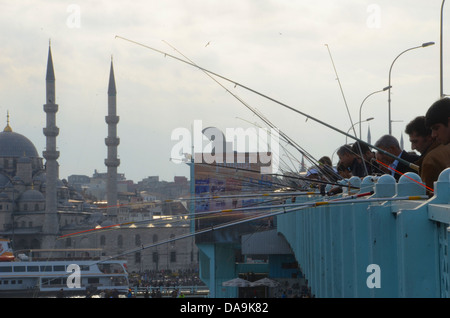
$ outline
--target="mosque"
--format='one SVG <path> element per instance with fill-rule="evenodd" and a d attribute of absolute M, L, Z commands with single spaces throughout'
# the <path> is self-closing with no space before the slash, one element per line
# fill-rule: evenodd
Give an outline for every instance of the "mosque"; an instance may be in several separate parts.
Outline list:
<path fill-rule="evenodd" d="M 43 162 L 32 142 L 26 137 L 16 132 L 10 127 L 9 117 L 5 128 L 0 134 L 0 235 L 10 238 L 16 250 L 25 249 L 34 249 L 43 247 L 43 232 L 46 208 L 47 176 Z M 75 192 L 70 193 L 69 188 L 59 178 L 56 182 L 57 196 L 57 206 L 62 210 L 66 211 L 64 216 L 61 220 L 64 224 L 79 223 L 87 216 L 82 216 L 78 211 L 91 210 L 90 206 L 84 203 L 81 196 Z"/>
<path fill-rule="evenodd" d="M 57 160 L 59 156 L 56 146 L 56 138 L 60 132 L 56 124 L 56 114 L 58 110 L 55 95 L 55 78 L 51 48 L 49 45 L 46 78 L 46 102 L 43 106 L 47 125 L 43 130 L 46 141 L 46 148 L 43 152 L 43 158 L 39 156 L 37 149 L 28 138 L 15 131 L 11 126 L 8 113 L 6 126 L 0 134 L 0 236 L 9 238 L 15 251 L 35 249 L 45 250 L 80 249 L 102 250 L 102 256 L 112 256 L 126 252 L 147 243 L 155 243 L 188 233 L 190 229 L 188 224 L 169 225 L 162 223 L 158 225 L 143 224 L 139 226 L 120 227 L 115 230 L 64 238 L 63 235 L 119 223 L 118 215 L 117 168 L 120 164 L 117 154 L 119 139 L 117 135 L 117 126 L 119 118 L 116 113 L 116 90 L 112 60 L 108 88 L 108 113 L 105 119 L 108 126 L 108 135 L 105 141 L 107 148 L 107 157 L 104 162 L 107 169 L 107 209 L 102 209 L 90 204 L 64 180 L 59 180 L 59 166 Z M 185 239 L 126 255 L 129 270 L 195 269 L 198 264 L 196 256 L 197 250 L 193 239 Z M 70 256 L 76 256 L 74 251 Z"/>
<path fill-rule="evenodd" d="M 56 248 L 56 238 L 60 233 L 60 224 L 81 224 L 86 217 L 81 211 L 89 210 L 88 206 L 84 208 L 82 197 L 75 194 L 69 195 L 69 189 L 58 177 L 58 164 L 56 160 L 60 155 L 56 148 L 56 138 L 60 131 L 55 125 L 58 106 L 55 102 L 55 81 L 51 51 L 49 46 L 46 80 L 46 103 L 43 108 L 47 115 L 47 126 L 43 130 L 46 140 L 46 149 L 43 153 L 44 159 L 40 157 L 36 148 L 28 138 L 14 131 L 10 125 L 8 113 L 6 126 L 0 134 L 0 235 L 10 238 L 15 250 L 46 248 Z M 65 210 L 64 216 L 59 215 L 58 209 Z"/>

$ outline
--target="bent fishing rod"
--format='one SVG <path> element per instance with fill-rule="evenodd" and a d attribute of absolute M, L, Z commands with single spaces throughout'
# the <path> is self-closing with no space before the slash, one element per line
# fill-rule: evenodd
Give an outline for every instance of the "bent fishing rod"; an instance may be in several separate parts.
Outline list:
<path fill-rule="evenodd" d="M 200 66 L 160 50 L 135 41 L 116 35 L 115 37 L 146 48 L 170 58 L 174 59 L 218 77 L 244 89 L 256 94 L 275 103 L 288 109 L 304 116 L 308 119 L 310 119 L 343 135 L 368 146 L 371 148 L 375 149 L 381 153 L 399 161 L 414 170 L 419 172 L 419 168 L 418 166 L 392 154 L 384 150 L 345 132 L 325 122 L 305 113 L 271 97 L 266 95 L 240 83 L 230 79 L 217 73 L 211 71 Z"/>
<path fill-rule="evenodd" d="M 297 176 L 284 175 L 275 173 L 268 173 L 264 175 L 277 177 L 281 177 L 289 179 L 298 180 L 303 181 L 309 183 L 317 183 L 327 185 L 332 185 L 352 188 L 356 189 L 360 189 L 359 188 L 354 186 L 348 185 L 343 185 L 339 183 L 321 180 L 319 179 L 314 179 L 305 177 Z M 260 173 L 260 171 L 250 169 L 235 167 L 224 166 L 216 164 L 216 165 L 205 163 L 194 163 L 196 165 L 203 165 L 215 167 L 219 167 L 225 169 L 231 169 L 236 171 L 242 171 L 254 173 Z"/>
<path fill-rule="evenodd" d="M 353 123 L 350 113 L 347 103 L 342 86 L 332 57 L 331 52 L 329 48 L 328 44 L 325 44 L 326 48 L 327 47 L 329 54 L 333 67 L 336 77 L 336 79 L 338 82 L 341 92 L 344 102 L 348 115 L 351 124 L 353 129 L 354 134 L 356 137 L 356 131 L 354 127 L 355 126 Z M 361 158 L 363 158 L 361 147 L 360 148 L 358 144 L 358 147 Z M 368 175 L 368 170 L 366 165 L 364 165 L 363 164 L 366 175 Z"/>
<path fill-rule="evenodd" d="M 227 228 L 249 222 L 270 218 L 274 216 L 296 212 L 309 208 L 315 208 L 330 205 L 338 204 L 361 203 L 368 203 L 392 201 L 407 200 L 412 201 L 429 199 L 425 196 L 407 196 L 403 197 L 393 197 L 375 198 L 360 200 L 361 199 L 342 200 L 342 202 L 338 201 L 330 201 L 316 202 L 287 209 L 285 207 L 277 211 L 262 214 L 245 218 L 238 220 L 212 226 L 189 233 L 185 234 L 162 241 L 146 245 L 142 245 L 140 247 L 123 252 L 92 263 L 91 265 L 100 263 L 121 257 L 141 251 L 150 248 L 169 243 L 179 240 Z"/>
<path fill-rule="evenodd" d="M 60 235 L 57 240 L 63 239 L 69 237 L 92 234 L 94 234 L 108 230 L 113 230 L 120 229 L 124 226 L 135 226 L 141 224 L 151 224 L 155 226 L 163 224 L 174 224 L 189 221 L 195 221 L 216 218 L 220 218 L 233 216 L 245 214 L 247 215 L 252 213 L 245 213 L 247 211 L 258 213 L 257 210 L 270 209 L 268 207 L 277 208 L 283 205 L 278 204 L 279 199 L 273 199 L 268 201 L 263 201 L 244 205 L 238 208 L 215 210 L 178 215 L 172 215 L 162 216 L 157 219 L 146 219 L 138 221 L 131 221 L 109 225 L 96 227 L 71 233 Z M 263 205 L 268 203 L 276 203 L 271 205 Z M 318 193 L 310 193 L 314 195 Z"/>
<path fill-rule="evenodd" d="M 259 117 L 262 121 L 270 127 L 276 129 L 281 137 L 290 145 L 298 151 L 312 163 L 316 165 L 317 160 L 312 156 L 308 153 L 293 140 L 278 128 L 272 123 L 258 110 L 247 103 L 241 98 L 236 94 L 232 92 L 210 74 L 205 71 L 202 72 L 224 89 L 231 95 L 235 98 L 247 108 L 254 114 Z M 191 63 L 197 66 L 197 64 L 169 43 L 163 39 L 163 42 L 169 46 Z"/>
<path fill-rule="evenodd" d="M 353 200 L 374 194 L 374 191 L 370 191 L 336 199 L 321 201 L 314 200 L 300 203 L 296 203 L 292 201 L 293 203 L 274 204 L 266 204 L 269 203 L 275 203 L 279 201 L 278 199 L 266 201 L 257 202 L 249 205 L 245 205 L 238 208 L 223 209 L 200 212 L 195 212 L 188 215 L 168 216 L 157 219 L 147 219 L 139 221 L 131 221 L 93 228 L 72 233 L 65 234 L 58 237 L 57 240 L 80 235 L 84 235 L 97 233 L 113 229 L 119 229 L 123 226 L 131 225 L 134 226 L 145 223 L 145 224 L 150 223 L 154 225 L 161 224 L 165 224 L 169 221 L 170 224 L 192 220 L 196 221 L 207 218 L 207 219 L 211 218 L 211 215 L 217 215 L 212 218 L 235 216 L 237 212 L 240 216 L 244 212 L 250 212 L 259 213 L 258 210 L 287 208 L 288 207 L 314 207 L 329 204 L 336 204 L 340 202 L 351 203 L 358 202 Z M 299 192 L 297 193 L 290 193 L 290 196 L 307 195 L 318 195 L 321 193 L 313 192 Z M 399 200 L 404 200 L 418 197 L 403 197 L 395 199 Z M 269 193 L 262 196 L 271 196 L 277 194 Z M 220 198 L 227 197 L 231 197 L 229 196 L 223 196 Z M 284 193 L 283 194 L 288 195 L 288 193 Z"/>

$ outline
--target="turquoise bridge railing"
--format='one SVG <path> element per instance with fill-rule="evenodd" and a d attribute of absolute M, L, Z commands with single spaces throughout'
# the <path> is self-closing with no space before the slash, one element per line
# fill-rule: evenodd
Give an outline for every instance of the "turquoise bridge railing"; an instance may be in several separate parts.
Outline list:
<path fill-rule="evenodd" d="M 435 183 L 434 197 L 428 199 L 416 200 L 417 196 L 425 196 L 425 188 L 413 180 L 422 182 L 417 174 L 409 173 L 401 177 L 398 183 L 389 175 L 378 177 L 367 177 L 362 180 L 355 178 L 348 180 L 351 184 L 361 186 L 360 192 L 375 191 L 370 198 L 379 200 L 368 200 L 361 198 L 356 202 L 345 204 L 316 206 L 277 216 L 277 229 L 289 243 L 312 292 L 317 297 L 387 297 L 391 298 L 404 297 L 417 297 L 448 298 L 450 294 L 450 256 L 449 252 L 450 234 L 450 168 L 446 168 Z M 305 202 L 314 198 L 298 196 L 294 202 Z"/>

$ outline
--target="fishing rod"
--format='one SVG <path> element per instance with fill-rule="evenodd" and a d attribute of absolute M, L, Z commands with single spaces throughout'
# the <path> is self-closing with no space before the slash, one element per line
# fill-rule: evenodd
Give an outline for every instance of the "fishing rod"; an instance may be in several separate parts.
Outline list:
<path fill-rule="evenodd" d="M 318 167 L 321 163 L 316 159 L 314 157 L 287 135 L 285 133 L 278 129 L 279 135 L 285 140 L 287 144 L 291 146 L 301 154 L 305 158 L 309 161 L 309 163 L 315 167 Z M 298 159 L 286 148 L 288 147 L 283 147 L 285 154 L 294 166 L 292 162 L 292 157 L 299 163 Z M 327 180 L 331 182 L 330 175 L 326 173 L 323 169 L 318 168 L 317 171 L 318 174 L 322 174 L 325 178 Z M 276 127 L 268 121 L 262 114 L 257 114 L 260 118 L 264 120 L 271 127 Z M 342 179 L 339 175 L 337 179 Z M 281 167 L 278 168 L 282 171 Z M 284 173 L 283 176 L 287 176 Z"/>
<path fill-rule="evenodd" d="M 216 176 L 218 175 L 228 177 L 232 176 L 232 179 L 242 182 L 242 185 L 248 188 L 251 187 L 255 187 L 258 191 L 262 188 L 266 188 L 285 189 L 288 185 L 281 180 L 275 176 L 270 180 L 252 179 L 251 176 L 241 175 L 238 177 L 236 177 L 239 171 L 255 173 L 260 175 L 260 171 L 253 170 L 242 168 L 233 167 L 225 166 L 218 166 L 217 164 L 214 174 Z M 290 185 L 289 187 L 294 190 L 300 190 L 303 188 L 296 185 L 294 186 Z M 203 165 L 212 166 L 212 164 L 204 163 L 195 163 L 195 165 Z M 222 172 L 219 170 L 225 169 L 230 169 L 230 172 Z M 286 176 L 282 175 L 278 174 L 278 176 Z M 252 191 L 250 188 L 248 191 Z M 192 164 L 191 162 L 187 164 Z M 219 167 L 220 169 L 216 169 Z M 230 173 L 233 172 L 233 174 Z"/>
<path fill-rule="evenodd" d="M 378 160 L 375 160 L 386 168 L 395 172 L 402 176 L 404 176 L 410 180 L 411 180 L 416 183 L 424 187 L 429 191 L 434 192 L 434 190 L 426 185 L 426 184 L 420 182 L 399 171 Z"/>
<path fill-rule="evenodd" d="M 255 206 L 266 202 L 262 202 L 256 203 L 252 206 L 247 206 L 239 208 L 214 210 L 211 211 L 197 212 L 193 214 L 178 216 L 178 220 L 168 223 L 171 224 L 178 222 L 185 222 L 190 220 L 201 221 L 199 220 L 212 219 L 227 218 L 242 214 L 242 212 L 250 211 L 258 214 L 257 210 L 272 209 L 276 209 L 290 207 L 312 207 L 330 204 L 336 204 L 341 202 L 346 203 L 362 202 L 360 201 L 352 201 L 352 200 L 373 194 L 375 192 L 371 191 L 363 193 L 326 201 L 317 201 L 297 203 L 290 203 L 271 205 Z M 150 219 L 145 220 L 120 223 L 107 226 L 94 228 L 67 234 L 61 235 L 58 239 L 82 235 L 97 233 L 112 229 L 119 229 L 123 226 L 131 225 L 135 226 L 144 223 L 150 223 L 154 225 L 160 223 L 167 224 L 166 220 L 175 218 L 173 216 L 167 216 L 156 220 Z M 396 198 L 396 200 L 415 199 L 420 197 L 404 197 L 402 198 Z M 271 202 L 278 201 L 276 200 L 271 200 Z M 377 197 L 375 201 L 380 200 Z M 370 202 L 369 198 L 366 202 Z M 218 216 L 211 216 L 215 214 Z"/>
<path fill-rule="evenodd" d="M 272 202 L 278 202 L 280 199 L 274 199 L 258 202 L 254 202 L 245 205 L 240 208 L 216 210 L 197 212 L 188 214 L 174 215 L 166 215 L 156 219 L 148 219 L 137 221 L 131 221 L 120 223 L 104 226 L 98 226 L 94 228 L 84 230 L 66 234 L 59 236 L 57 240 L 75 236 L 97 233 L 107 231 L 105 230 L 119 229 L 123 226 L 134 226 L 145 223 L 145 224 L 149 223 L 153 225 L 164 224 L 172 224 L 180 222 L 186 222 L 192 220 L 202 220 L 215 218 L 235 216 L 237 211 L 242 216 L 242 211 L 253 210 L 258 210 L 258 205 L 265 204 Z M 278 203 L 277 205 L 264 206 L 274 208 L 278 207 Z M 215 216 L 211 216 L 211 214 L 222 214 L 222 215 Z"/>
<path fill-rule="evenodd" d="M 326 181 L 304 177 L 296 176 L 282 175 L 280 174 L 273 173 L 269 174 L 265 174 L 267 175 L 278 176 L 280 177 L 293 179 L 300 180 L 311 183 L 317 183 L 334 185 L 338 186 L 342 186 L 342 184 L 329 182 L 330 181 Z M 248 172 L 252 172 L 259 173 L 259 171 L 255 170 L 248 169 L 235 167 L 219 166 L 222 168 L 226 168 L 236 170 L 243 170 Z M 210 166 L 213 164 L 203 163 L 195 163 L 201 165 L 206 165 Z M 352 188 L 359 189 L 356 187 L 350 186 Z"/>
<path fill-rule="evenodd" d="M 337 71 L 332 57 L 330 49 L 328 45 L 329 44 L 325 44 L 326 48 L 327 47 L 332 64 L 335 72 L 336 78 L 338 82 L 341 92 L 344 102 L 348 115 L 350 120 L 351 126 L 356 137 L 356 132 L 350 113 L 345 96 L 343 90 Z M 361 147 L 360 148 L 358 144 L 358 148 L 360 153 L 361 158 L 363 158 Z M 364 167 L 366 175 L 368 175 L 369 174 L 366 165 L 364 165 Z"/>
<path fill-rule="evenodd" d="M 271 127 L 274 128 L 278 129 L 279 135 L 290 145 L 300 153 L 304 157 L 313 165 L 317 167 L 320 162 L 316 159 L 309 153 L 291 138 L 282 131 L 276 127 L 256 109 L 248 105 L 232 93 L 230 91 L 230 93 L 240 101 L 260 118 L 267 124 Z M 283 147 L 283 150 L 288 154 L 289 154 L 293 155 L 288 151 L 286 147 Z M 322 169 L 321 169 L 317 172 L 326 175 Z M 325 178 L 330 181 L 329 176 L 329 175 L 325 177 Z"/>
<path fill-rule="evenodd" d="M 275 198 L 274 199 L 256 202 L 244 202 L 245 206 L 249 206 L 261 204 L 271 202 L 278 202 L 282 197 L 304 196 L 319 195 L 322 193 L 310 191 L 312 192 L 300 192 L 266 193 L 243 194 L 239 195 L 217 195 L 213 193 L 209 192 L 200 194 L 205 196 L 200 196 L 192 198 L 170 199 L 158 203 L 162 204 L 167 203 L 173 203 L 179 201 L 211 201 L 228 199 L 233 198 L 248 198 L 262 200 L 260 199 Z M 153 202 L 149 202 L 138 205 L 141 206 L 150 205 L 154 206 Z M 106 227 L 113 227 L 120 224 L 112 225 Z M 171 215 L 166 218 L 173 218 L 173 215 Z M 187 215 L 181 214 L 181 216 L 186 216 Z M 131 224 L 132 223 L 127 223 L 124 225 Z M 116 205 L 119 206 L 124 206 L 122 205 Z M 161 218 L 157 220 L 164 219 Z"/>
<path fill-rule="evenodd" d="M 264 209 L 274 209 L 282 207 L 302 206 L 306 205 L 308 206 L 323 205 L 326 203 L 317 203 L 317 201 L 300 203 L 282 204 L 258 206 L 259 205 L 273 202 L 277 202 L 280 200 L 272 200 L 268 201 L 265 201 L 253 203 L 239 208 L 223 209 L 199 212 L 183 215 L 176 215 L 164 216 L 155 220 L 156 219 L 149 219 L 138 221 L 132 221 L 114 224 L 80 231 L 73 233 L 65 234 L 58 237 L 57 240 L 75 236 L 98 233 L 113 229 L 120 229 L 122 226 L 144 224 L 150 223 L 154 225 L 160 223 L 167 224 L 168 220 L 176 219 L 169 223 L 185 222 L 191 220 L 201 220 L 215 218 L 235 216 L 237 212 L 240 216 L 244 211 L 254 211 Z M 375 192 L 371 191 L 371 192 L 362 193 L 331 200 L 329 202 L 349 200 L 354 199 L 373 194 Z M 309 195 L 316 195 L 321 194 L 316 192 L 301 192 L 297 193 L 283 193 L 288 196 Z M 263 197 L 273 196 L 277 194 L 269 193 Z M 219 216 L 211 217 L 212 214 L 220 214 Z M 199 201 L 206 198 L 198 198 Z M 242 197 L 240 194 L 238 197 Z"/>
<path fill-rule="evenodd" d="M 428 196 L 407 196 L 403 197 L 396 197 L 378 198 L 366 199 L 342 200 L 345 202 L 329 201 L 316 202 L 310 205 L 299 206 L 289 209 L 284 208 L 280 211 L 269 213 L 267 213 L 253 217 L 243 218 L 239 220 L 209 227 L 205 229 L 195 231 L 194 233 L 188 233 L 159 242 L 157 242 L 139 247 L 131 250 L 108 257 L 105 259 L 94 262 L 91 265 L 100 263 L 131 254 L 150 248 L 169 243 L 179 240 L 215 231 L 249 222 L 260 220 L 288 213 L 300 211 L 307 208 L 321 207 L 326 205 L 341 204 L 375 202 L 393 201 L 402 200 L 414 200 L 412 201 L 428 199 Z"/>
<path fill-rule="evenodd" d="M 258 116 L 262 121 L 270 127 L 277 129 L 280 136 L 289 144 L 295 148 L 312 163 L 314 159 L 317 162 L 314 158 L 301 147 L 297 144 L 289 137 L 272 123 L 259 111 L 255 108 L 251 106 L 236 94 L 232 92 L 207 72 L 202 70 L 204 74 L 205 74 L 219 85 L 240 102 L 246 107 L 254 114 Z M 173 49 L 191 63 L 197 66 L 194 62 L 165 40 L 161 40 Z M 313 159 L 313 160 L 310 160 L 310 156 Z"/>
<path fill-rule="evenodd" d="M 89 266 L 101 263 L 131 254 L 142 251 L 146 249 L 173 242 L 183 239 L 219 230 L 233 226 L 264 219 L 288 213 L 300 211 L 307 208 L 321 207 L 326 205 L 330 205 L 343 203 L 345 204 L 356 203 L 378 202 L 404 200 L 417 200 L 428 199 L 428 196 L 411 196 L 399 197 L 377 198 L 372 198 L 361 200 L 356 198 L 373 194 L 373 191 L 365 193 L 355 195 L 344 199 L 338 199 L 331 201 L 314 202 L 314 203 L 300 205 L 286 210 L 287 205 L 280 211 L 270 213 L 260 214 L 256 216 L 244 218 L 239 220 L 209 227 L 205 229 L 194 231 L 196 232 L 182 235 L 158 242 L 146 245 L 141 245 L 141 247 L 126 251 L 106 258 L 102 260 L 95 261 L 88 265 Z M 135 223 L 136 222 L 128 222 L 121 225 Z M 117 226 L 116 224 L 108 227 L 110 227 Z"/>
<path fill-rule="evenodd" d="M 344 102 L 349 118 L 355 134 L 356 136 L 356 131 L 354 127 L 353 123 L 349 110 L 345 96 L 343 90 L 338 74 L 332 57 L 331 52 L 329 48 L 328 44 L 325 44 L 326 48 L 327 46 L 328 51 L 332 64 L 336 77 L 336 79 L 338 82 L 340 89 Z"/>
<path fill-rule="evenodd" d="M 233 175 L 232 179 L 242 182 L 243 186 L 248 187 L 255 187 L 258 191 L 262 188 L 275 188 L 282 189 L 286 187 L 287 185 L 277 178 L 275 180 L 271 180 L 267 181 L 268 180 L 253 179 L 256 181 L 252 183 L 248 176 L 243 176 L 237 177 Z M 236 173 L 239 171 L 260 173 L 259 171 L 253 170 L 249 170 L 244 168 L 240 168 L 221 166 L 222 170 L 224 168 L 232 169 Z M 225 176 L 229 177 L 231 173 L 225 172 L 216 171 L 215 173 L 216 177 L 218 175 Z M 289 188 L 294 188 L 294 190 L 301 190 L 302 188 L 298 186 L 292 187 L 292 184 Z M 206 163 L 196 163 L 196 165 L 203 165 L 201 164 L 210 165 Z M 284 175 L 278 174 L 278 176 L 282 176 L 287 177 Z M 254 191 L 249 189 L 248 191 Z"/>
<path fill-rule="evenodd" d="M 234 174 L 224 172 L 216 171 L 214 173 L 215 176 L 219 175 L 221 176 L 225 176 L 230 179 L 236 180 L 241 182 L 243 187 L 249 187 L 245 190 L 250 192 L 255 190 L 250 189 L 250 187 L 255 187 L 258 191 L 264 187 L 268 188 L 283 189 L 289 186 L 285 183 L 279 183 L 283 181 L 278 178 L 273 179 L 269 180 L 253 179 L 258 181 L 258 183 L 251 182 L 252 179 L 248 176 L 242 175 L 236 175 L 236 170 Z M 218 165 L 217 163 L 214 167 L 219 171 L 218 167 L 219 168 L 239 169 L 233 167 Z M 259 176 L 261 176 L 260 171 L 252 170 L 248 170 L 244 168 L 238 168 L 244 171 L 253 172 Z M 193 165 L 191 164 L 200 165 L 213 165 L 206 163 L 198 163 L 186 162 L 187 165 Z M 302 189 L 298 186 L 292 187 L 292 184 L 290 187 L 296 190 Z M 286 176 L 280 174 L 278 176 Z M 264 175 L 269 175 L 268 173 Z"/>
<path fill-rule="evenodd" d="M 395 159 L 413 169 L 417 171 L 420 170 L 418 166 L 392 154 L 384 150 L 345 132 L 337 128 L 314 117 L 292 107 L 286 104 L 266 95 L 255 90 L 249 87 L 227 78 L 226 77 L 206 69 L 188 61 L 182 59 L 163 51 L 157 49 L 132 40 L 116 35 L 115 37 L 143 47 L 164 55 L 165 57 L 169 57 L 209 73 L 213 75 L 223 79 L 235 85 L 243 88 L 258 95 L 290 110 L 300 114 L 304 116 L 308 119 L 310 119 L 343 135 L 353 139 L 366 145 L 390 157 Z"/>
<path fill-rule="evenodd" d="M 310 184 L 317 184 L 338 186 L 342 186 L 342 184 L 318 179 L 314 179 L 306 177 L 302 177 L 293 175 L 271 174 L 272 175 L 282 177 L 285 179 L 285 183 L 281 183 L 273 181 L 270 182 L 282 186 L 283 188 L 288 187 L 294 191 L 299 190 L 304 191 L 312 185 Z M 234 170 L 254 171 L 255 170 L 250 170 L 243 168 L 239 168 L 225 167 Z M 252 185 L 259 188 L 265 184 L 255 183 L 249 183 Z M 294 182 L 302 181 L 302 184 L 294 183 Z M 351 186 L 350 188 L 358 189 L 360 188 Z M 227 173 L 223 173 L 223 175 L 230 175 Z M 215 173 L 220 175 L 220 172 Z"/>
<path fill-rule="evenodd" d="M 289 196 L 310 195 L 320 195 L 320 193 L 318 192 L 307 192 L 301 191 L 303 192 L 293 192 L 271 193 L 262 193 L 238 195 L 214 195 L 206 197 L 207 199 L 211 200 L 218 199 L 233 198 L 264 197 L 274 197 L 272 196 L 278 197 Z M 206 198 L 188 198 L 184 200 L 203 200 Z M 206 194 L 207 195 L 211 193 Z"/>

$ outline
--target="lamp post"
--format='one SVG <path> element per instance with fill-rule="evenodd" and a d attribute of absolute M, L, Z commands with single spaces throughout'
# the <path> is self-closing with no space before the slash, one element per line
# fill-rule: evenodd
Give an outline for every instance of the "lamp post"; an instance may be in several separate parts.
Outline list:
<path fill-rule="evenodd" d="M 394 59 L 391 65 L 389 70 L 388 99 L 388 111 L 389 131 L 389 135 L 392 135 L 391 114 L 391 89 L 390 91 L 391 83 L 391 74 L 392 68 L 396 60 L 403 54 L 411 50 L 424 47 L 426 47 L 436 44 L 433 42 L 426 42 L 419 46 L 413 47 L 403 51 Z"/>
<path fill-rule="evenodd" d="M 374 119 L 374 117 L 369 117 L 371 118 L 368 118 L 364 120 L 358 122 L 354 124 L 348 129 L 347 134 L 349 134 L 350 130 L 354 128 L 353 127 L 357 124 L 361 124 L 362 122 L 366 122 L 370 121 Z M 345 142 L 347 145 L 347 135 L 346 138 L 346 142 Z"/>
<path fill-rule="evenodd" d="M 362 107 L 365 101 L 371 96 L 377 93 L 385 91 L 391 88 L 391 86 L 388 86 L 380 90 L 373 92 L 365 97 L 365 98 L 362 102 L 360 107 L 359 116 L 359 139 L 361 139 L 361 120 L 361 113 Z"/>

